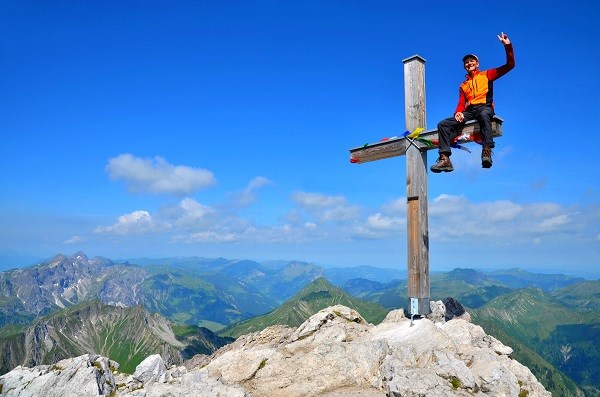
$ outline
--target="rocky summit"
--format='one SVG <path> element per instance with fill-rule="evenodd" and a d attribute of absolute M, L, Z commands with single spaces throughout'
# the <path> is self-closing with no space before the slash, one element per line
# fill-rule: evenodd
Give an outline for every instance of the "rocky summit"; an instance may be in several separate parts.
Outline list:
<path fill-rule="evenodd" d="M 163 396 L 292 397 L 296 396 L 357 397 L 436 397 L 455 396 L 534 397 L 550 395 L 527 368 L 510 357 L 512 350 L 469 321 L 468 313 L 447 320 L 443 302 L 432 302 L 433 315 L 428 318 L 407 319 L 402 310 L 394 310 L 377 326 L 367 323 L 356 311 L 341 305 L 329 307 L 315 314 L 297 328 L 272 326 L 262 331 L 243 336 L 209 356 L 197 356 L 185 365 L 167 368 L 159 355 L 150 356 L 143 361 L 131 376 L 118 372 L 118 364 L 103 357 L 87 355 L 61 361 L 57 364 L 32 368 L 18 367 L 0 378 L 0 396 L 67 396 L 100 395 L 142 397 Z"/>

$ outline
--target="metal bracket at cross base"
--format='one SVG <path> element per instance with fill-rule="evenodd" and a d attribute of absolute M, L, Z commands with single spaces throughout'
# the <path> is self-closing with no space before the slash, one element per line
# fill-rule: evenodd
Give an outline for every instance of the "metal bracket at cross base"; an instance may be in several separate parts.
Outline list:
<path fill-rule="evenodd" d="M 409 297 L 409 304 L 411 319 L 411 327 L 415 316 L 419 316 L 428 314 L 431 312 L 430 307 L 430 298 L 419 298 Z"/>

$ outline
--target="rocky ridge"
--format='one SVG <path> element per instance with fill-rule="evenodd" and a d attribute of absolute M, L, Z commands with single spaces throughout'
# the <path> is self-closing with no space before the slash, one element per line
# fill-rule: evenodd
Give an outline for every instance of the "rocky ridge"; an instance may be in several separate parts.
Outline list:
<path fill-rule="evenodd" d="M 158 314 L 151 314 L 139 306 L 128 308 L 104 305 L 97 301 L 91 301 L 72 307 L 65 311 L 36 321 L 30 326 L 10 337 L 0 338 L 0 369 L 3 374 L 18 365 L 35 366 L 44 363 L 55 363 L 62 359 L 90 352 L 98 352 L 118 360 L 132 371 L 138 363 L 150 353 L 159 352 L 164 359 L 171 364 L 181 364 L 183 360 L 182 351 L 186 346 L 175 337 L 170 322 Z"/>
<path fill-rule="evenodd" d="M 140 285 L 150 274 L 136 266 L 116 264 L 105 258 L 98 257 L 90 259 L 81 251 L 70 257 L 60 254 L 48 261 L 29 268 L 0 272 L 0 296 L 4 301 L 0 311 L 0 325 L 21 323 L 25 324 L 37 317 L 43 316 L 62 308 L 66 308 L 91 299 L 99 299 L 106 304 L 124 307 L 131 307 L 141 303 Z M 20 321 L 15 321 L 16 314 L 24 318 Z"/>
<path fill-rule="evenodd" d="M 31 368 L 19 367 L 0 377 L 0 396 L 79 396 L 85 390 L 95 395 L 142 397 L 163 396 L 247 397 L 270 396 L 382 397 L 511 396 L 546 397 L 550 395 L 527 368 L 511 358 L 512 349 L 484 332 L 482 328 L 469 322 L 468 312 L 450 320 L 443 302 L 432 302 L 433 315 L 412 321 L 406 318 L 402 310 L 394 310 L 377 326 L 367 323 L 355 310 L 339 305 L 321 310 L 297 328 L 272 326 L 262 331 L 243 336 L 209 356 L 198 356 L 186 365 L 167 368 L 159 355 L 150 356 L 139 365 L 133 375 L 119 373 L 117 364 L 103 357 L 88 355 L 62 361 L 54 365 Z"/>
<path fill-rule="evenodd" d="M 140 305 L 129 308 L 105 305 L 95 300 L 82 303 L 37 320 L 28 327 L 4 330 L 0 335 L 0 375 L 8 372 L 19 365 L 33 367 L 44 364 L 53 364 L 63 359 L 79 356 L 88 353 L 98 354 L 118 361 L 123 372 L 132 373 L 140 362 L 148 356 L 156 353 L 160 354 L 167 365 L 180 365 L 185 360 L 198 353 L 211 354 L 228 343 L 233 342 L 233 338 L 219 337 L 206 328 L 174 324 L 157 313 L 150 313 Z"/>

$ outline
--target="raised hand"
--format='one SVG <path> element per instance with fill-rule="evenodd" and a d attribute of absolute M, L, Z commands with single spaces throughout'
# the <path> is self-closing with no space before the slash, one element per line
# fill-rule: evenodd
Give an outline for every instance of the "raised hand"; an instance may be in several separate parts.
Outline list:
<path fill-rule="evenodd" d="M 510 43 L 510 41 L 507 35 L 503 32 L 501 34 L 497 36 L 500 41 L 501 42 L 505 45 L 511 44 Z"/>

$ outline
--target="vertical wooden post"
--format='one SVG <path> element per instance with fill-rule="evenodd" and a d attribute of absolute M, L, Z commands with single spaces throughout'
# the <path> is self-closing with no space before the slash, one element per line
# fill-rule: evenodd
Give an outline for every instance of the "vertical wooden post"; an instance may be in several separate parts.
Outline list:
<path fill-rule="evenodd" d="M 407 262 L 408 272 L 408 294 L 410 313 L 414 315 L 425 315 L 430 313 L 429 254 L 428 215 L 427 157 L 427 152 L 419 150 L 415 145 L 408 145 L 406 156 L 407 203 L 408 207 L 407 216 L 408 258 Z M 411 131 L 417 128 L 426 128 L 425 93 L 425 59 L 415 54 L 414 56 L 404 59 L 405 107 L 406 130 Z"/>

